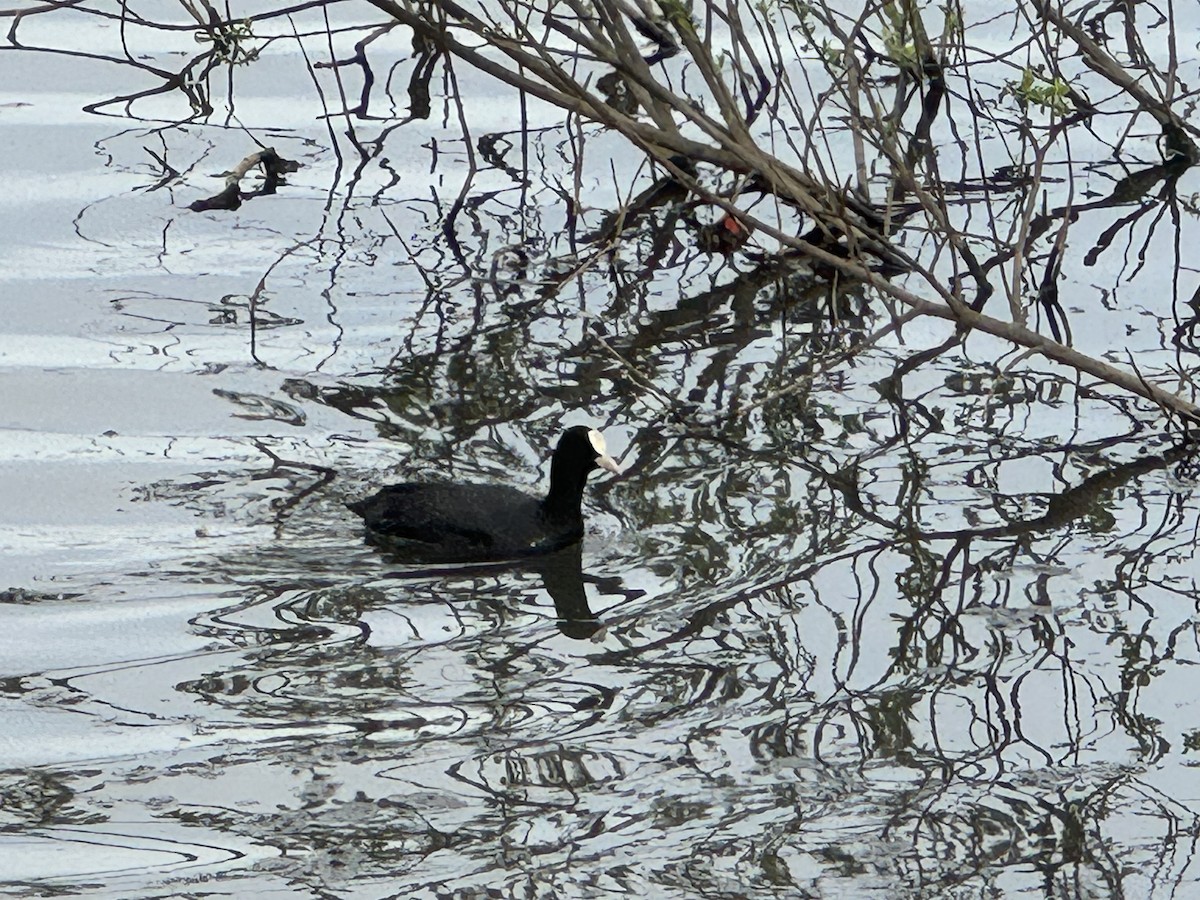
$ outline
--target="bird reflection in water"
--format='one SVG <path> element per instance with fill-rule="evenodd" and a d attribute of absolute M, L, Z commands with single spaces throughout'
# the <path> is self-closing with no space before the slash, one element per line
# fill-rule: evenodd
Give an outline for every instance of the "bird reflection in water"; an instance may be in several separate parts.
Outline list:
<path fill-rule="evenodd" d="M 460 576 L 467 572 L 477 575 L 494 574 L 499 578 L 505 573 L 534 572 L 541 576 L 542 585 L 554 604 L 558 628 L 565 637 L 578 640 L 588 640 L 600 630 L 602 623 L 590 608 L 582 566 L 582 544 L 578 542 L 558 551 L 522 560 L 501 563 L 431 566 L 414 564 L 413 556 L 391 548 L 379 547 L 386 562 L 404 566 L 404 571 L 388 573 L 387 578 L 415 580 L 439 576 Z"/>

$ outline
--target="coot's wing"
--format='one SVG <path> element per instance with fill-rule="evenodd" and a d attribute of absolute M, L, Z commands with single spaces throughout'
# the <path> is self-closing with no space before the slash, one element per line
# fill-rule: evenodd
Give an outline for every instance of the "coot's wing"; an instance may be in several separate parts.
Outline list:
<path fill-rule="evenodd" d="M 497 552 L 509 553 L 530 541 L 529 529 L 537 522 L 538 501 L 523 492 L 506 486 L 440 483 L 408 483 L 386 487 L 373 496 L 347 505 L 363 518 L 369 530 L 385 537 L 419 542 L 431 547 L 484 553 Z"/>

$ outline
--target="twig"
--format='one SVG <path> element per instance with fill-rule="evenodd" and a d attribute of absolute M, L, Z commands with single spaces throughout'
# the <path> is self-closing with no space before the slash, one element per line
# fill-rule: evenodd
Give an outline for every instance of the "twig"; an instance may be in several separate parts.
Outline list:
<path fill-rule="evenodd" d="M 240 183 L 247 173 L 256 166 L 261 165 L 266 177 L 263 186 L 256 194 L 266 194 L 273 193 L 285 174 L 297 171 L 300 163 L 280 158 L 272 148 L 265 148 L 246 157 L 232 170 L 225 175 L 225 188 L 219 193 L 208 198 L 191 202 L 188 207 L 191 211 L 198 212 L 217 209 L 222 210 L 235 210 L 239 208 L 243 200 Z"/>

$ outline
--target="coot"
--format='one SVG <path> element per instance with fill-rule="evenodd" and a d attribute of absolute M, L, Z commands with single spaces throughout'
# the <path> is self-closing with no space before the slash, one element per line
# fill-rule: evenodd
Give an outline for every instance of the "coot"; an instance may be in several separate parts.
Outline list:
<path fill-rule="evenodd" d="M 549 492 L 542 501 L 510 486 L 445 483 L 404 483 L 386 487 L 372 496 L 346 505 L 364 519 L 369 540 L 391 547 L 400 547 L 428 557 L 446 560 L 495 560 L 549 553 L 578 542 L 584 534 L 581 501 L 588 474 L 597 467 L 619 474 L 620 466 L 608 455 L 602 434 L 585 426 L 573 426 L 564 432 L 552 457 Z"/>

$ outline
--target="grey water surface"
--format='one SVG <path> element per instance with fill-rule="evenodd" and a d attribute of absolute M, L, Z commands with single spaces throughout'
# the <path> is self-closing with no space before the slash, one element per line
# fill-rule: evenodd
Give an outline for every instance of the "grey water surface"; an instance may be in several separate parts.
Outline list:
<path fill-rule="evenodd" d="M 1158 410 L 979 335 L 905 376 L 903 405 L 883 385 L 906 358 L 953 335 L 952 324 L 917 321 L 800 391 L 810 357 L 849 346 L 888 313 L 853 285 L 835 294 L 813 273 L 763 275 L 745 258 L 696 255 L 684 231 L 652 221 L 620 252 L 589 261 L 617 179 L 644 187 L 651 179 L 616 134 L 590 129 L 574 215 L 554 188 L 572 181 L 560 113 L 518 98 L 463 66 L 431 81 L 432 114 L 410 119 L 413 47 L 398 30 L 371 45 L 381 64 L 370 116 L 348 116 L 362 81 L 337 94 L 323 29 L 382 22 L 377 12 L 340 6 L 296 16 L 310 60 L 284 19 L 260 28 L 257 59 L 197 79 L 210 111 L 194 116 L 195 93 L 157 87 L 149 66 L 174 71 L 199 50 L 190 32 L 141 27 L 64 8 L 26 18 L 0 59 L 0 664 L 0 894 L 22 897 L 1200 897 L 1200 727 L 1196 467 Z M 626 474 L 591 478 L 583 548 L 535 564 L 431 567 L 377 553 L 342 504 L 393 479 L 438 477 L 544 487 L 550 448 L 566 425 L 600 426 Z M 1196 173 L 1179 178 L 1174 219 L 1098 201 L 1074 223 L 1063 291 L 1077 346 L 1117 363 L 1195 371 L 1196 260 L 1172 255 L 1198 241 Z M 229 211 L 191 211 L 257 143 L 301 164 L 277 190 Z M 1130 169 L 1154 163 L 1155 136 L 1142 131 L 1077 172 L 1076 205 L 1111 194 Z M 188 24 L 182 7 L 150 2 L 158 21 Z M 452 97 L 470 114 L 466 139 Z"/>

